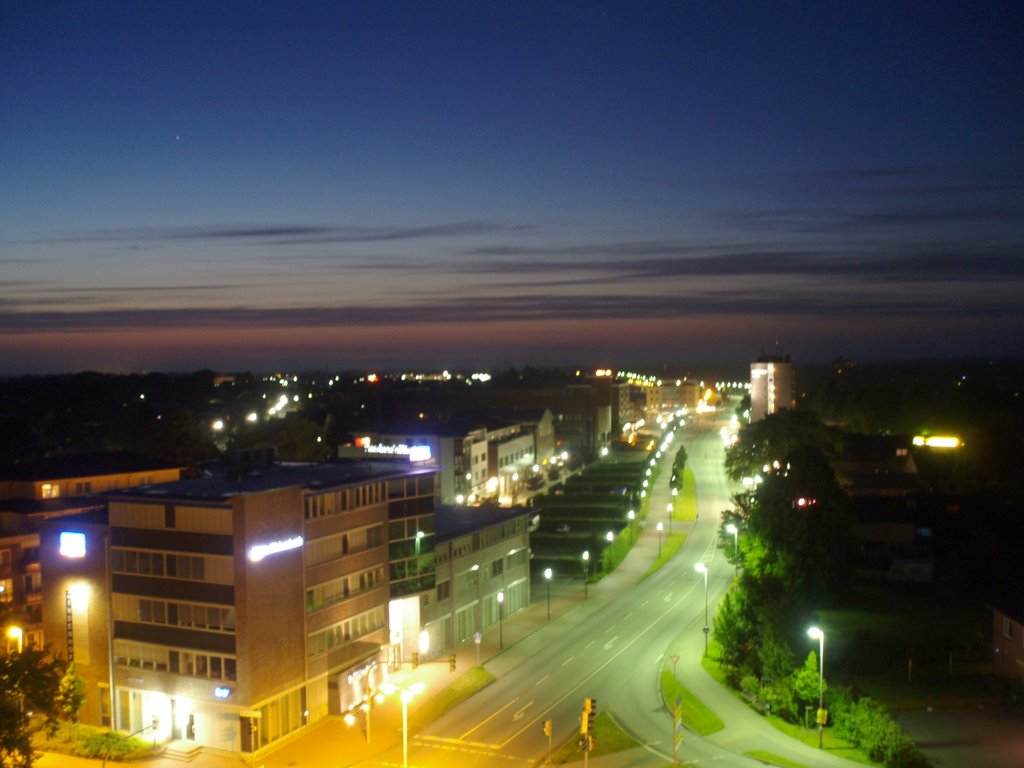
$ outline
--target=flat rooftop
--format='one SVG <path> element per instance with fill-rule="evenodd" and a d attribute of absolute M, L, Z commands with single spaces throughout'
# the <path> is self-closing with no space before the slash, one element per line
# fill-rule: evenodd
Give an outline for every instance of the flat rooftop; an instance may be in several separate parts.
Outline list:
<path fill-rule="evenodd" d="M 310 491 L 338 489 L 371 481 L 402 478 L 436 473 L 436 467 L 419 467 L 391 462 L 340 461 L 320 464 L 284 463 L 253 467 L 244 472 L 227 466 L 206 467 L 207 476 L 168 483 L 109 492 L 108 497 L 111 501 L 130 499 L 145 499 L 151 501 L 175 499 L 217 501 L 223 501 L 237 495 L 252 494 L 299 486 Z"/>
<path fill-rule="evenodd" d="M 481 530 L 519 517 L 536 514 L 536 510 L 523 507 L 500 507 L 496 505 L 478 506 L 448 505 L 436 505 L 435 510 L 435 528 L 437 541 L 444 541 Z"/>

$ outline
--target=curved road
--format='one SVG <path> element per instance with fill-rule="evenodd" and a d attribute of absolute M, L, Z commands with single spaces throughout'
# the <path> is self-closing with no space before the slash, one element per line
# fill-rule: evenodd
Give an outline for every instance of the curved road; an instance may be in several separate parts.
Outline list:
<path fill-rule="evenodd" d="M 658 552 L 657 522 L 666 519 L 673 448 L 665 452 L 663 470 L 652 491 L 648 526 L 622 567 L 590 589 L 590 598 L 485 663 L 498 680 L 418 733 L 410 742 L 410 766 L 535 766 L 545 761 L 548 740 L 542 731 L 544 720 L 551 719 L 555 746 L 578 734 L 583 697 L 591 697 L 645 748 L 592 760 L 596 766 L 662 766 L 673 763 L 672 718 L 660 700 L 660 671 L 671 668 L 670 656 L 679 654 L 678 676 L 727 723 L 725 729 L 707 739 L 685 732 L 679 750 L 679 764 L 695 765 L 710 762 L 727 766 L 764 766 L 741 752 L 762 748 L 805 765 L 854 765 L 782 737 L 739 700 L 715 684 L 700 666 L 705 615 L 704 577 L 695 571 L 697 561 L 709 565 L 708 597 L 711 607 L 730 585 L 734 571 L 715 546 L 720 511 L 728 506 L 734 489 L 723 474 L 721 442 L 717 430 L 704 426 L 676 431 L 686 447 L 697 485 L 698 517 L 694 523 L 673 524 L 689 533 L 686 543 L 668 564 L 646 580 L 640 580 Z M 402 765 L 400 748 L 368 761 L 373 765 Z"/>

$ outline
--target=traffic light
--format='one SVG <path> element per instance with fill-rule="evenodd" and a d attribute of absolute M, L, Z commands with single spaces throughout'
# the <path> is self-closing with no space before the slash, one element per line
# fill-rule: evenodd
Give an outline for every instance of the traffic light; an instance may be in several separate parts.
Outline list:
<path fill-rule="evenodd" d="M 449 657 L 449 664 L 450 672 L 455 672 L 456 668 L 456 654 L 452 653 Z"/>
<path fill-rule="evenodd" d="M 597 704 L 596 699 L 587 696 L 584 701 L 581 718 L 581 726 L 580 731 L 581 735 L 585 736 L 592 731 L 596 712 Z"/>

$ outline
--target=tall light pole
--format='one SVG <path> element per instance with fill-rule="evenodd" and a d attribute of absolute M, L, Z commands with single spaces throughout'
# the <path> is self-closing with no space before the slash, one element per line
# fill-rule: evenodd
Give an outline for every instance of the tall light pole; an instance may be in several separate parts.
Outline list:
<path fill-rule="evenodd" d="M 632 509 L 630 509 L 627 514 L 628 519 L 629 521 L 631 534 L 635 534 L 635 511 Z"/>
<path fill-rule="evenodd" d="M 407 712 L 408 704 L 413 698 L 424 690 L 425 686 L 423 682 L 418 682 L 406 688 L 399 687 L 389 682 L 386 682 L 381 685 L 381 690 L 387 695 L 391 695 L 396 692 L 400 692 L 400 698 L 402 706 L 403 748 L 403 768 L 408 768 L 408 719 Z"/>
<path fill-rule="evenodd" d="M 708 567 L 702 562 L 695 563 L 695 570 L 699 573 L 703 574 L 704 580 L 705 601 L 704 624 L 703 630 L 705 638 L 705 644 L 704 655 L 707 657 L 709 628 L 708 623 Z"/>
<path fill-rule="evenodd" d="M 499 591 L 496 596 L 499 609 L 499 649 L 503 650 L 503 606 L 505 595 L 503 591 Z"/>
<path fill-rule="evenodd" d="M 658 535 L 658 558 L 660 559 L 662 552 L 662 541 L 663 523 L 659 521 L 656 526 L 656 528 Z"/>
<path fill-rule="evenodd" d="M 546 581 L 547 591 L 547 620 L 550 621 L 551 615 L 551 591 L 550 589 L 552 576 L 552 572 L 551 568 L 546 568 L 543 574 Z"/>
<path fill-rule="evenodd" d="M 588 550 L 586 550 L 582 553 L 582 557 L 584 564 L 585 578 L 584 582 L 585 596 L 586 600 L 588 596 L 589 565 L 589 561 L 590 555 Z"/>
<path fill-rule="evenodd" d="M 823 705 L 823 678 L 824 656 L 824 646 L 825 634 L 818 626 L 812 626 L 807 631 L 808 637 L 819 640 L 819 706 L 817 715 L 817 719 L 819 727 L 819 749 L 823 749 L 823 731 L 824 719 L 823 714 L 824 710 Z"/>
<path fill-rule="evenodd" d="M 668 531 L 670 535 L 672 531 L 672 526 L 673 508 L 674 504 L 672 502 L 668 503 L 666 508 L 668 519 Z"/>
<path fill-rule="evenodd" d="M 734 559 L 737 572 L 738 572 L 739 563 L 738 556 L 738 535 L 739 529 L 735 524 L 729 523 L 726 527 L 726 532 L 734 536 Z"/>

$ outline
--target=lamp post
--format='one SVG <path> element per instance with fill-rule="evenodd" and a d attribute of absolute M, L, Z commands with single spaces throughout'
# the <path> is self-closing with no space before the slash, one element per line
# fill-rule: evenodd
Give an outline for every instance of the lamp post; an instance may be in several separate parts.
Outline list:
<path fill-rule="evenodd" d="M 703 630 L 705 638 L 705 644 L 704 655 L 707 656 L 709 631 L 708 620 L 708 567 L 702 562 L 695 563 L 695 570 L 699 573 L 703 574 L 704 580 L 705 601 L 704 624 Z"/>
<path fill-rule="evenodd" d="M 403 768 L 408 768 L 408 717 L 407 712 L 408 704 L 413 698 L 424 690 L 425 686 L 423 682 L 418 682 L 406 688 L 402 688 L 389 682 L 386 682 L 381 685 L 381 691 L 388 695 L 399 692 L 402 705 L 403 750 Z"/>
<path fill-rule="evenodd" d="M 630 530 L 632 534 L 635 534 L 635 511 L 632 509 L 630 509 L 627 514 L 630 526 Z"/>
<path fill-rule="evenodd" d="M 656 528 L 658 535 L 658 558 L 660 559 L 662 552 L 662 541 L 663 523 L 659 521 L 656 526 Z"/>
<path fill-rule="evenodd" d="M 824 723 L 823 712 L 823 678 L 824 656 L 824 646 L 825 634 L 818 626 L 812 626 L 807 631 L 808 637 L 819 640 L 819 706 L 817 715 L 817 719 L 819 728 L 819 749 L 823 749 L 823 727 Z"/>
<path fill-rule="evenodd" d="M 589 566 L 589 561 L 590 555 L 588 550 L 586 550 L 582 553 L 582 557 L 584 564 L 585 577 L 584 581 L 585 599 L 587 599 L 588 595 Z"/>
<path fill-rule="evenodd" d="M 551 615 L 551 593 L 550 589 L 552 576 L 552 572 L 551 568 L 546 568 L 543 574 L 546 581 L 547 591 L 547 620 L 550 621 Z"/>
<path fill-rule="evenodd" d="M 729 523 L 726 527 L 726 532 L 734 536 L 734 558 L 737 571 L 738 571 L 739 562 L 738 557 L 738 535 L 739 529 L 735 524 Z"/>
<path fill-rule="evenodd" d="M 670 535 L 672 531 L 673 504 L 672 501 L 666 505 L 666 510 L 668 518 L 668 529 Z"/>
<path fill-rule="evenodd" d="M 503 591 L 499 591 L 496 596 L 499 609 L 499 650 L 503 650 L 503 606 L 505 595 Z"/>

